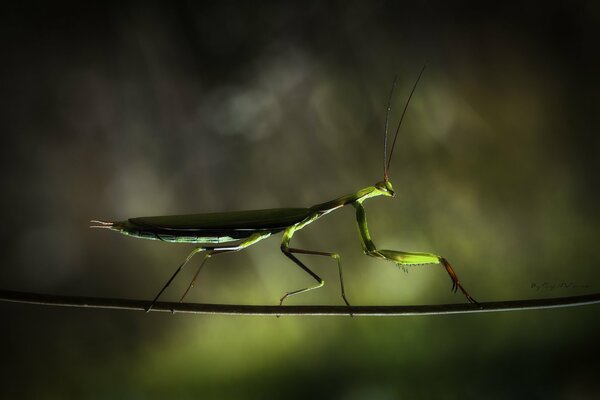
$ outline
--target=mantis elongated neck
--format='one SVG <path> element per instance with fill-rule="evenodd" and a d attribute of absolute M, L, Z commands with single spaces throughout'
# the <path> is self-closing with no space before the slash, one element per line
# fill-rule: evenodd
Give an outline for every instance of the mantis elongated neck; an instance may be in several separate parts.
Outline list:
<path fill-rule="evenodd" d="M 370 186 L 354 193 L 343 196 L 330 201 L 312 206 L 311 210 L 323 212 L 329 212 L 341 207 L 357 202 L 362 203 L 365 199 L 376 196 L 381 195 L 374 186 Z"/>

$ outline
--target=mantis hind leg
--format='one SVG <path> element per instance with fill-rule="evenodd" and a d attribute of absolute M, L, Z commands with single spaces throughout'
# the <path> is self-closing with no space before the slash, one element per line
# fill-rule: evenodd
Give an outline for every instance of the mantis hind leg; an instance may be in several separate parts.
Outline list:
<path fill-rule="evenodd" d="M 188 293 L 193 287 L 198 276 L 203 267 L 208 260 L 210 258 L 215 255 L 222 254 L 234 251 L 238 251 L 236 250 L 220 250 L 216 249 L 214 250 L 209 250 L 206 254 L 196 272 L 192 280 L 184 293 L 179 301 L 180 302 L 182 302 Z"/>
<path fill-rule="evenodd" d="M 206 248 L 201 247 L 193 249 L 183 262 L 175 271 L 168 281 L 166 283 L 158 293 L 153 300 L 150 305 L 146 310 L 148 313 L 153 307 L 161 295 L 171 283 L 186 264 L 190 261 L 193 256 L 199 252 L 207 250 Z"/>
<path fill-rule="evenodd" d="M 236 246 L 215 248 L 207 247 L 199 247 L 195 249 L 188 255 L 184 261 L 176 270 L 167 282 L 155 297 L 154 299 L 145 312 L 149 312 L 155 304 L 161 295 L 171 283 L 183 268 L 191 259 L 196 253 L 203 251 L 207 251 L 206 257 L 204 258 L 193 279 L 182 297 L 180 301 L 182 301 L 194 284 L 197 276 L 208 259 L 214 255 L 229 252 L 241 250 L 254 244 L 261 240 L 270 236 L 271 232 L 258 232 L 251 235 Z"/>

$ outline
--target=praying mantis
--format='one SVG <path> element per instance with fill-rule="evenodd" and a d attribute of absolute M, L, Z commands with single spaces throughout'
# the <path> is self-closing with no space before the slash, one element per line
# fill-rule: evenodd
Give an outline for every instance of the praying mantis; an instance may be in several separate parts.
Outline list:
<path fill-rule="evenodd" d="M 346 305 L 350 306 L 345 293 L 340 255 L 335 252 L 326 252 L 290 247 L 290 242 L 295 233 L 324 216 L 345 206 L 351 205 L 355 208 L 357 224 L 363 253 L 374 258 L 390 261 L 404 268 L 411 266 L 430 264 L 439 264 L 444 267 L 452 282 L 452 292 L 460 290 L 469 302 L 476 303 L 463 286 L 451 265 L 444 257 L 429 253 L 413 252 L 379 249 L 375 246 L 368 229 L 366 213 L 363 204 L 366 200 L 380 196 L 395 197 L 395 191 L 389 178 L 389 169 L 399 130 L 411 99 L 425 69 L 424 65 L 413 86 L 400 118 L 389 154 L 387 150 L 388 136 L 388 125 L 392 98 L 397 78 L 394 79 L 387 106 L 384 139 L 383 179 L 373 185 L 344 196 L 306 208 L 283 208 L 215 213 L 131 218 L 127 220 L 109 222 L 93 220 L 91 228 L 100 228 L 109 229 L 131 237 L 175 243 L 197 244 L 160 290 L 146 311 L 150 311 L 165 290 L 194 255 L 203 252 L 205 256 L 180 301 L 182 301 L 193 286 L 202 268 L 210 258 L 219 255 L 243 250 L 275 234 L 283 232 L 280 248 L 284 254 L 318 283 L 315 285 L 285 293 L 279 300 L 280 307 L 288 297 L 296 295 L 320 288 L 324 285 L 325 281 L 297 258 L 297 254 L 328 257 L 336 261 L 339 274 L 341 296 Z"/>

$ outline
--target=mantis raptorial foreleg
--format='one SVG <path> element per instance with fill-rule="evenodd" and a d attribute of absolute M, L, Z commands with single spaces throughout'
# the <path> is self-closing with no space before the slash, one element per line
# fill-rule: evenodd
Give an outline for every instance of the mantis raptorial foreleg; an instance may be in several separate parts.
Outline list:
<path fill-rule="evenodd" d="M 346 298 L 344 289 L 341 262 L 340 257 L 338 253 L 314 251 L 289 247 L 289 243 L 297 227 L 291 227 L 286 230 L 282 241 L 281 248 L 283 253 L 318 282 L 318 285 L 301 289 L 286 293 L 280 300 L 280 304 L 281 306 L 287 297 L 295 295 L 319 288 L 324 285 L 324 280 L 306 266 L 296 257 L 292 253 L 311 255 L 324 256 L 331 257 L 337 261 L 341 288 L 341 294 L 346 305 L 350 306 L 350 305 Z"/>
<path fill-rule="evenodd" d="M 452 289 L 455 293 L 458 288 L 463 293 L 469 302 L 477 303 L 468 293 L 461 284 L 457 275 L 447 260 L 440 256 L 429 253 L 407 252 L 393 250 L 377 249 L 371 238 L 368 228 L 365 209 L 359 201 L 352 204 L 356 209 L 356 213 L 357 223 L 364 254 L 372 257 L 379 258 L 394 262 L 398 265 L 403 267 L 428 264 L 441 264 L 446 270 L 452 281 Z"/>
<path fill-rule="evenodd" d="M 213 248 L 215 247 L 200 247 L 193 249 L 180 266 L 179 266 L 171 277 L 156 296 L 147 310 L 148 313 L 152 308 L 160 296 L 183 268 L 191 259 L 196 253 L 203 251 L 207 251 L 206 257 L 204 258 L 193 279 L 180 301 L 182 301 L 193 285 L 197 276 L 207 260 L 213 256 L 218 254 L 222 254 L 228 252 L 238 251 L 248 247 L 270 236 L 270 232 L 258 232 L 253 234 L 235 246 Z"/>

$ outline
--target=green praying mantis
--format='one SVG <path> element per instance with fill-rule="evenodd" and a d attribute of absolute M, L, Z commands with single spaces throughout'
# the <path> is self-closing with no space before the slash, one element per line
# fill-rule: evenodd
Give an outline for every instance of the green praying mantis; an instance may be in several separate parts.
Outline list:
<path fill-rule="evenodd" d="M 297 258 L 297 254 L 329 257 L 335 260 L 338 268 L 341 292 L 341 296 L 346 305 L 350 306 L 345 294 L 340 255 L 334 252 L 326 252 L 290 247 L 290 242 L 295 233 L 324 216 L 347 205 L 352 205 L 356 211 L 356 217 L 363 253 L 374 258 L 390 261 L 402 267 L 430 264 L 439 264 L 444 267 L 452 281 L 452 292 L 460 290 L 469 302 L 476 303 L 460 282 L 453 268 L 445 258 L 435 254 L 381 249 L 376 247 L 371 237 L 367 224 L 366 214 L 363 204 L 366 200 L 380 196 L 395 197 L 395 191 L 389 179 L 389 169 L 399 130 L 414 92 L 425 69 L 425 65 L 419 73 L 405 105 L 398 124 L 389 154 L 387 150 L 389 117 L 392 97 L 397 79 L 394 79 L 387 106 L 384 139 L 384 173 L 383 180 L 350 194 L 307 208 L 284 208 L 200 214 L 131 218 L 124 221 L 108 222 L 93 220 L 91 228 L 105 228 L 133 237 L 175 243 L 197 244 L 154 298 L 147 311 L 150 311 L 159 298 L 194 255 L 204 252 L 204 258 L 180 301 L 182 301 L 193 286 L 202 268 L 210 258 L 219 255 L 243 250 L 275 234 L 283 232 L 280 251 L 316 281 L 316 285 L 288 292 L 280 298 L 280 307 L 288 297 L 322 287 L 325 281 Z"/>

